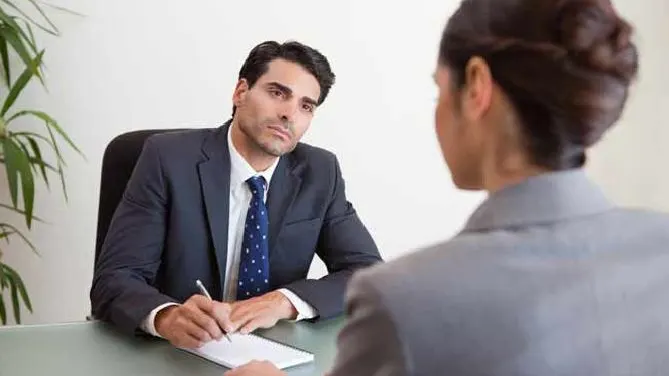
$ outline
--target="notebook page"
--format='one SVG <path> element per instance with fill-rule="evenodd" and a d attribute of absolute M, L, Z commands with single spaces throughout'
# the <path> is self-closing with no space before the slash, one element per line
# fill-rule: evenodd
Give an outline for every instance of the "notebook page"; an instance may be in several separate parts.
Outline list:
<path fill-rule="evenodd" d="M 230 368 L 238 367 L 253 360 L 268 360 L 281 369 L 304 363 L 310 362 L 314 360 L 313 354 L 293 348 L 265 338 L 251 334 L 247 335 L 237 334 L 231 335 L 232 343 L 225 339 L 210 341 L 198 349 L 183 349 L 194 354 Z"/>

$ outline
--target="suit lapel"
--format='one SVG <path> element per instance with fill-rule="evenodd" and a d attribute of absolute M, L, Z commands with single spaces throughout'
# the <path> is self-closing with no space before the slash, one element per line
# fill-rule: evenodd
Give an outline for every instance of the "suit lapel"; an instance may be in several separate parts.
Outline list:
<path fill-rule="evenodd" d="M 299 190 L 302 180 L 300 174 L 302 165 L 296 163 L 294 155 L 289 154 L 281 158 L 272 177 L 267 198 L 267 203 L 269 215 L 269 244 L 270 254 L 275 248 L 277 239 L 285 221 L 285 216 L 294 200 Z"/>
<path fill-rule="evenodd" d="M 229 128 L 229 123 L 228 123 L 217 130 L 205 140 L 202 150 L 207 159 L 198 165 L 201 186 L 209 228 L 212 237 L 218 272 L 218 280 L 220 284 L 221 296 L 216 298 L 222 298 L 227 258 L 230 185 L 230 160 L 226 136 Z"/>

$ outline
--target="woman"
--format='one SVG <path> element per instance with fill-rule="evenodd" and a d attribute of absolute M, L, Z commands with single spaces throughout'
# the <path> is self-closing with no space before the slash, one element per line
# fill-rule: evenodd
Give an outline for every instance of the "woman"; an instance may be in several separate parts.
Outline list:
<path fill-rule="evenodd" d="M 638 67 L 636 46 L 631 41 L 632 27 L 618 16 L 608 0 L 465 0 L 449 21 L 443 33 L 435 79 L 440 91 L 436 114 L 436 134 L 456 186 L 469 190 L 486 190 L 490 195 L 471 217 L 462 232 L 449 241 L 360 273 L 352 280 L 347 301 L 349 320 L 338 340 L 339 353 L 331 375 L 588 375 L 658 375 L 667 373 L 669 345 L 669 217 L 661 214 L 616 208 L 582 172 L 587 152 L 620 117 Z M 277 371 L 267 364 L 254 363 L 229 374 L 270 374 Z"/>

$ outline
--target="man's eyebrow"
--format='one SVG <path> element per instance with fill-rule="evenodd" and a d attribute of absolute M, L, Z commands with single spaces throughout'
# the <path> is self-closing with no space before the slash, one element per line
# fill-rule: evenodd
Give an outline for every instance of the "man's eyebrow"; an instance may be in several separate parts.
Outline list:
<path fill-rule="evenodd" d="M 293 93 L 293 90 L 290 88 L 284 85 L 277 82 L 271 82 L 266 85 L 266 86 L 271 87 L 273 87 L 289 95 Z"/>
<path fill-rule="evenodd" d="M 314 106 L 318 106 L 318 102 L 310 97 L 305 96 L 301 98 L 303 101 L 310 104 Z"/>
<path fill-rule="evenodd" d="M 273 87 L 279 90 L 288 95 L 292 95 L 293 91 L 292 89 L 280 83 L 276 82 L 271 82 L 266 85 L 266 86 L 271 87 Z M 315 99 L 305 96 L 301 98 L 304 102 L 305 102 L 314 106 L 318 106 L 318 101 Z"/>

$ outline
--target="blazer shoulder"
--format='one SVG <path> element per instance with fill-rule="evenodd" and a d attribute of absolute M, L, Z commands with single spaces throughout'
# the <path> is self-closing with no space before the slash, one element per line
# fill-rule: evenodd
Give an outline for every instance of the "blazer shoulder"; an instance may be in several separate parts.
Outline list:
<path fill-rule="evenodd" d="M 608 249 L 607 244 L 625 241 L 640 247 L 669 242 L 669 214 L 657 211 L 638 209 L 616 208 L 601 215 L 554 224 L 550 226 L 532 226 L 511 231 L 506 229 L 483 232 L 462 232 L 447 240 L 423 247 L 383 264 L 371 268 L 361 273 L 377 286 L 390 286 L 397 285 L 399 291 L 405 290 L 407 284 L 402 281 L 429 279 L 430 274 L 436 276 L 445 283 L 449 281 L 456 282 L 474 278 L 471 271 L 479 269 L 484 270 L 491 266 L 504 264 L 505 260 L 517 260 L 529 256 L 534 257 L 536 246 L 540 244 L 548 253 L 572 254 L 576 256 L 586 253 L 586 245 L 602 252 Z M 591 238 L 591 233 L 615 234 L 596 239 Z"/>
<path fill-rule="evenodd" d="M 168 130 L 164 132 L 154 134 L 148 137 L 146 141 L 147 142 L 160 149 L 167 148 L 171 149 L 177 147 L 182 150 L 188 148 L 197 146 L 199 149 L 206 138 L 218 130 L 214 128 L 202 128 L 200 129 L 192 129 L 176 130 L 172 131 Z"/>
<path fill-rule="evenodd" d="M 325 149 L 308 144 L 299 142 L 292 153 L 293 156 L 298 163 L 304 163 L 311 166 L 322 168 L 327 165 L 333 166 L 337 158 L 334 153 Z"/>
<path fill-rule="evenodd" d="M 616 210 L 609 214 L 606 225 L 607 229 L 614 233 L 628 237 L 636 238 L 645 243 L 654 242 L 664 243 L 669 242 L 669 214 L 659 211 L 645 209 L 627 208 L 622 208 Z"/>
<path fill-rule="evenodd" d="M 152 152 L 157 154 L 166 166 L 188 166 L 203 159 L 203 147 L 208 139 L 217 135 L 220 130 L 213 128 L 204 128 L 200 129 L 193 129 L 169 131 L 161 133 L 154 134 L 148 137 L 143 148 L 151 148 Z"/>
<path fill-rule="evenodd" d="M 642 224 L 649 225 L 656 225 L 665 226 L 669 225 L 669 214 L 661 211 L 637 208 L 621 208 L 614 211 L 614 214 L 618 216 L 620 219 L 632 222 L 641 221 Z"/>

